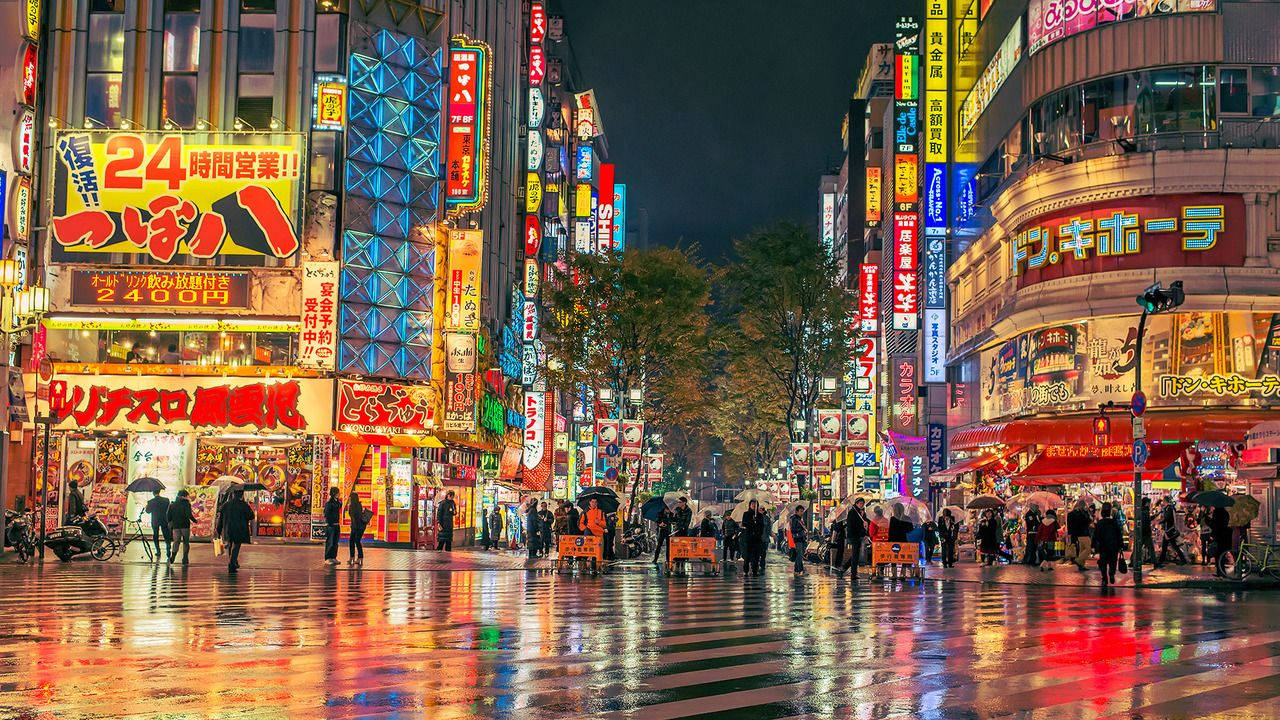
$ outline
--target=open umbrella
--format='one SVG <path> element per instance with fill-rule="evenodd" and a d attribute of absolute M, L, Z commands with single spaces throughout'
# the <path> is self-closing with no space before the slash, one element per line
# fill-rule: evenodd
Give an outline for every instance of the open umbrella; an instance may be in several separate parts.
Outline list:
<path fill-rule="evenodd" d="M 931 513 L 926 503 L 915 498 L 906 496 L 900 496 L 892 500 L 887 503 L 890 514 L 894 505 L 902 505 L 904 509 L 904 513 L 914 524 L 920 524 L 930 517 Z"/>
<path fill-rule="evenodd" d="M 1005 503 L 995 496 L 990 494 L 984 494 L 976 497 L 966 505 L 966 509 L 979 509 L 1000 508 L 1004 507 Z"/>
<path fill-rule="evenodd" d="M 1244 527 L 1258 517 L 1260 504 L 1253 496 L 1242 494 L 1231 495 L 1234 504 L 1228 510 L 1228 527 Z"/>
<path fill-rule="evenodd" d="M 959 522 L 964 517 L 965 513 L 964 509 L 955 505 L 949 505 L 942 508 L 940 508 L 937 514 L 937 518 L 941 518 L 944 510 L 951 510 L 952 516 Z"/>
<path fill-rule="evenodd" d="M 678 502 L 681 497 L 687 497 L 686 493 L 682 491 L 668 491 L 662 496 L 662 500 L 666 503 L 668 507 L 674 507 Z"/>
<path fill-rule="evenodd" d="M 235 486 L 243 486 L 244 480 L 238 477 L 230 475 L 223 475 L 215 479 L 210 485 L 219 489 L 220 492 L 228 488 Z"/>
<path fill-rule="evenodd" d="M 575 503 L 584 510 L 590 508 L 590 500 L 595 500 L 599 508 L 606 514 L 617 512 L 620 505 L 619 499 L 615 493 L 611 491 L 607 493 L 580 494 Z M 595 490 L 599 490 L 602 488 L 591 488 Z"/>
<path fill-rule="evenodd" d="M 662 510 L 666 508 L 667 506 L 662 497 L 653 497 L 646 501 L 641 508 L 641 517 L 646 520 L 657 521 Z"/>
<path fill-rule="evenodd" d="M 853 507 L 853 498 L 849 497 L 845 497 L 837 506 L 832 508 L 826 519 L 827 524 L 844 521 Z"/>
<path fill-rule="evenodd" d="M 734 499 L 741 502 L 746 502 L 752 499 L 755 499 L 762 504 L 774 505 L 775 501 L 773 495 L 767 491 L 756 488 L 752 488 L 743 490 L 736 495 Z"/>
<path fill-rule="evenodd" d="M 745 512 L 749 509 L 749 499 L 736 504 L 730 512 L 730 516 L 737 522 L 742 523 Z M 764 504 L 757 501 L 760 509 L 767 512 L 771 509 L 771 505 Z"/>
<path fill-rule="evenodd" d="M 1064 501 L 1060 496 L 1054 493 L 1043 491 L 1037 491 L 1031 493 L 1026 496 L 1026 502 L 1030 504 L 1035 504 L 1039 506 L 1044 510 L 1060 508 L 1064 506 Z"/>
<path fill-rule="evenodd" d="M 161 491 L 165 488 L 164 484 L 154 477 L 139 477 L 130 483 L 126 488 L 126 492 L 150 493 L 151 492 Z"/>
<path fill-rule="evenodd" d="M 1235 501 L 1225 493 L 1219 490 L 1198 491 L 1187 496 L 1187 500 L 1192 503 L 1210 507 L 1220 507 L 1224 508 L 1231 507 Z"/>

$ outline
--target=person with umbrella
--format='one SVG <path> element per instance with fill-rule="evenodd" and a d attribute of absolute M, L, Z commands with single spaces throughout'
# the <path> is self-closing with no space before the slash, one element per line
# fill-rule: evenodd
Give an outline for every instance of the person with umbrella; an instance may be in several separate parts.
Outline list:
<path fill-rule="evenodd" d="M 504 530 L 505 523 L 500 502 L 495 504 L 489 515 L 489 520 L 488 524 L 490 536 L 491 549 L 501 549 L 503 544 Z"/>
<path fill-rule="evenodd" d="M 739 528 L 738 523 L 733 519 L 731 510 L 726 510 L 723 515 L 721 531 L 724 544 L 722 554 L 722 562 L 727 568 L 730 562 L 736 560 L 739 553 L 738 539 Z"/>
<path fill-rule="evenodd" d="M 253 518 L 253 509 L 244 499 L 244 491 L 237 487 L 231 491 L 218 516 L 218 535 L 222 538 L 228 549 L 228 573 L 235 574 L 239 568 L 239 554 L 242 544 L 250 542 L 250 525 Z"/>
<path fill-rule="evenodd" d="M 838 570 L 843 567 L 843 557 L 845 549 L 847 520 L 844 517 L 831 523 L 830 534 L 830 548 L 831 548 L 829 569 Z"/>
<path fill-rule="evenodd" d="M 1153 539 L 1153 516 L 1151 508 L 1151 501 L 1149 497 L 1142 497 L 1139 508 L 1134 514 L 1141 513 L 1142 522 L 1141 545 L 1141 560 L 1144 564 L 1149 562 L 1154 567 L 1158 564 Z M 1138 552 L 1134 552 L 1134 559 L 1138 559 Z M 1130 563 L 1136 565 L 1138 563 Z"/>
<path fill-rule="evenodd" d="M 1119 521 L 1115 515 L 1110 502 L 1103 502 L 1100 517 L 1093 529 L 1092 538 L 1092 545 L 1098 554 L 1098 565 L 1102 578 L 1102 586 L 1114 584 L 1118 563 L 1118 558 L 1123 548 L 1123 532 Z"/>
<path fill-rule="evenodd" d="M 654 498 L 662 504 L 655 521 L 657 537 L 653 560 L 653 564 L 658 564 L 660 555 L 665 549 L 669 562 L 670 556 L 669 540 L 674 522 L 674 515 L 661 498 Z"/>
<path fill-rule="evenodd" d="M 606 531 L 606 519 L 603 510 L 600 508 L 598 499 L 593 496 L 588 499 L 588 507 L 586 512 L 582 517 L 580 523 L 580 528 L 584 534 L 595 536 L 603 539 Z"/>
<path fill-rule="evenodd" d="M 744 551 L 744 578 L 752 575 L 759 576 L 763 570 L 765 549 L 767 544 L 768 526 L 768 516 L 761 508 L 758 501 L 754 498 L 749 500 L 747 510 L 743 513 L 742 530 L 742 544 Z"/>
<path fill-rule="evenodd" d="M 1229 511 L 1224 506 L 1220 505 L 1213 508 L 1211 523 L 1214 546 L 1214 558 L 1232 550 L 1233 531 L 1230 525 Z"/>
<path fill-rule="evenodd" d="M 805 548 L 807 544 L 807 530 L 805 526 L 804 515 L 805 503 L 797 503 L 794 507 L 794 511 L 789 518 L 789 529 L 794 561 L 794 574 L 800 576 L 804 574 L 804 567 L 803 560 Z"/>
<path fill-rule="evenodd" d="M 1028 565 L 1039 565 L 1037 554 L 1037 538 L 1042 520 L 1038 506 L 1034 504 L 1028 504 L 1028 508 L 1023 518 L 1025 524 L 1024 541 L 1024 556 L 1021 563 Z"/>
<path fill-rule="evenodd" d="M 180 544 L 182 549 L 182 564 L 186 566 L 189 562 L 190 533 L 191 526 L 195 519 L 187 490 L 183 489 L 178 492 L 176 499 L 170 506 L 167 515 L 168 523 L 174 538 L 167 562 L 172 564 L 177 554 Z"/>
<path fill-rule="evenodd" d="M 1073 561 L 1080 571 L 1084 571 L 1091 552 L 1091 519 L 1084 499 L 1079 499 L 1066 517 L 1068 541 L 1073 553 Z"/>
<path fill-rule="evenodd" d="M 170 505 L 169 499 L 162 496 L 160 487 L 152 491 L 153 495 L 145 505 L 144 510 L 150 517 L 151 526 L 153 531 L 153 540 L 156 550 L 156 555 L 154 559 L 157 563 L 160 557 L 160 537 L 163 536 L 165 545 L 164 557 L 168 556 L 170 550 L 171 538 L 168 522 L 168 513 Z"/>
<path fill-rule="evenodd" d="M 324 507 L 325 527 L 325 539 L 324 562 L 328 564 L 336 565 L 340 563 L 337 559 L 337 555 L 340 537 L 340 529 L 342 506 L 339 487 L 330 487 L 329 496 Z"/>
<path fill-rule="evenodd" d="M 527 555 L 529 559 L 535 559 L 539 554 L 539 548 L 541 544 L 540 516 L 538 510 L 537 500 L 531 497 L 526 507 L 526 523 Z"/>
<path fill-rule="evenodd" d="M 955 546 L 959 532 L 959 525 L 950 508 L 944 508 L 937 524 L 937 532 L 940 542 L 942 557 L 942 564 L 944 568 L 954 567 L 956 557 L 955 552 Z"/>
<path fill-rule="evenodd" d="M 1001 540 L 1001 524 L 996 516 L 994 509 L 988 508 L 983 511 L 976 534 L 984 565 L 989 566 L 995 564 L 996 556 L 1005 556 L 1000 546 Z"/>
<path fill-rule="evenodd" d="M 448 490 L 445 499 L 437 510 L 436 516 L 437 526 L 437 551 L 452 552 L 454 521 L 457 512 L 457 507 L 454 497 L 454 490 Z"/>
<path fill-rule="evenodd" d="M 692 521 L 692 512 L 687 497 L 682 496 L 678 499 L 676 507 L 673 512 L 674 516 L 673 525 L 673 535 L 683 537 L 689 535 Z"/>
<path fill-rule="evenodd" d="M 914 525 L 905 516 L 905 509 L 903 505 L 899 503 L 895 503 L 892 510 L 892 516 L 889 522 L 888 537 L 888 541 L 903 543 L 907 542 L 907 535 L 914 529 Z"/>
<path fill-rule="evenodd" d="M 1179 543 L 1180 532 L 1177 527 L 1176 515 L 1172 504 L 1163 497 L 1160 501 L 1159 520 L 1163 536 L 1159 555 L 1156 559 L 1155 566 L 1158 567 L 1166 563 L 1170 546 L 1172 547 L 1177 557 L 1177 564 L 1182 565 L 1187 565 L 1187 559 Z"/>
<path fill-rule="evenodd" d="M 840 571 L 842 575 L 845 568 L 851 568 L 851 578 L 856 580 L 858 567 L 860 563 L 863 547 L 870 534 L 869 520 L 865 511 L 865 498 L 859 497 L 854 500 L 853 506 L 845 518 L 846 527 L 845 532 L 849 547 Z"/>

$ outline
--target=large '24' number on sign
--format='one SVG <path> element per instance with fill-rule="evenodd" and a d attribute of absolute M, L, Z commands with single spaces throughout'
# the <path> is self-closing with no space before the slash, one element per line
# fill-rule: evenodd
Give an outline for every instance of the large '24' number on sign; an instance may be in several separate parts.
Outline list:
<path fill-rule="evenodd" d="M 144 173 L 136 174 L 146 157 L 146 148 L 142 138 L 137 135 L 116 135 L 107 140 L 106 153 L 109 159 L 105 169 L 104 190 L 128 189 L 137 190 L 142 188 L 144 181 L 166 182 L 170 190 L 177 190 L 188 175 L 182 164 L 182 138 L 175 136 L 166 136 L 155 148 L 146 164 Z"/>

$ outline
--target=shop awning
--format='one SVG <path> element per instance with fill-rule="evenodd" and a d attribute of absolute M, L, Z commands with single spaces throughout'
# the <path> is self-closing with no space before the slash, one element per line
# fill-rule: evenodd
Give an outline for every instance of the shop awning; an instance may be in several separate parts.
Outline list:
<path fill-rule="evenodd" d="M 445 447 L 440 440 L 430 435 L 388 435 L 344 432 L 340 431 L 333 434 L 338 442 L 370 445 L 408 447 L 420 447 L 441 448 Z"/>
<path fill-rule="evenodd" d="M 1280 471 L 1280 467 L 1273 464 L 1264 464 L 1260 465 L 1246 465 L 1239 468 L 1237 478 L 1242 481 L 1264 480 L 1276 478 Z"/>
<path fill-rule="evenodd" d="M 1055 418 L 1031 418 L 978 426 L 959 431 L 950 438 L 949 447 L 954 450 L 970 450 L 993 445 L 1023 446 L 1037 444 L 1059 444 L 1092 445 L 1094 441 L 1092 422 L 1095 415 Z M 1241 442 L 1248 431 L 1261 421 L 1275 418 L 1277 413 L 1264 411 L 1154 411 L 1146 413 L 1147 439 L 1153 442 L 1187 442 L 1202 441 Z M 1131 427 L 1127 413 L 1112 413 L 1110 444 L 1132 444 Z"/>
<path fill-rule="evenodd" d="M 1033 486 L 1086 483 L 1132 482 L 1134 469 L 1131 460 L 1127 456 L 1091 457 L 1069 457 L 1056 455 L 1052 456 L 1042 453 L 1026 468 L 1011 478 L 1013 485 Z M 1150 455 L 1143 472 L 1143 480 L 1158 481 L 1163 480 L 1163 471 L 1176 460 L 1187 446 L 1181 443 L 1149 445 Z"/>
<path fill-rule="evenodd" d="M 964 473 L 980 470 L 1008 457 L 1023 449 L 1022 447 L 1008 447 L 995 452 L 983 452 L 975 456 L 958 461 L 941 471 L 930 474 L 930 482 L 944 481 L 952 481 Z"/>

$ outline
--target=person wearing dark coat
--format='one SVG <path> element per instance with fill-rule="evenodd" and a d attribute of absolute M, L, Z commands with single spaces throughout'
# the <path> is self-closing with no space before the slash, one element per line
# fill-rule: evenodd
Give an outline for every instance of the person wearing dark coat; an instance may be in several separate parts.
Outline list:
<path fill-rule="evenodd" d="M 697 533 L 698 536 L 704 538 L 716 538 L 716 525 L 712 517 L 711 510 L 706 510 L 700 523 Z"/>
<path fill-rule="evenodd" d="M 768 542 L 768 516 L 759 506 L 757 500 L 751 500 L 748 505 L 748 509 L 743 515 L 742 529 L 740 535 L 744 558 L 744 577 L 752 575 L 759 576 L 763 571 L 765 550 Z"/>
<path fill-rule="evenodd" d="M 340 490 L 336 487 L 330 487 L 329 496 L 324 507 L 325 527 L 325 540 L 324 561 L 329 564 L 338 564 L 337 555 L 340 537 L 340 529 L 342 510 L 342 503 L 340 497 Z"/>
<path fill-rule="evenodd" d="M 168 522 L 168 513 L 170 505 L 169 499 L 162 496 L 161 491 L 158 489 L 153 491 L 153 497 L 149 499 L 145 506 L 144 510 L 150 517 L 151 526 L 153 531 L 153 541 L 156 547 L 154 560 L 158 562 L 161 556 L 160 545 L 160 537 L 163 536 L 165 547 L 164 557 L 168 556 L 170 550 L 171 538 Z"/>
<path fill-rule="evenodd" d="M 580 535 L 581 512 L 577 506 L 572 503 L 568 503 L 567 514 L 567 523 L 566 534 L 572 536 Z"/>
<path fill-rule="evenodd" d="M 457 513 L 457 508 L 453 490 L 447 492 L 445 500 L 441 502 L 436 514 L 438 540 L 436 550 L 451 552 L 453 539 L 454 525 L 454 519 Z"/>
<path fill-rule="evenodd" d="M 1038 535 L 1041 518 L 1038 508 L 1033 504 L 1024 515 L 1025 531 L 1025 549 L 1022 563 L 1029 565 L 1039 565 L 1038 552 L 1038 547 L 1035 539 Z"/>
<path fill-rule="evenodd" d="M 738 535 L 740 530 L 738 524 L 732 517 L 730 512 L 727 510 L 723 516 L 721 531 L 724 545 L 722 555 L 722 561 L 727 567 L 729 562 L 736 560 L 739 553 L 739 540 Z"/>
<path fill-rule="evenodd" d="M 665 505 L 660 511 L 656 520 L 656 525 L 657 539 L 652 563 L 657 564 L 659 561 L 659 556 L 665 549 L 669 561 L 670 557 L 669 541 L 674 521 L 674 515 Z"/>
<path fill-rule="evenodd" d="M 542 554 L 544 556 L 548 555 L 553 546 L 553 536 L 554 515 L 550 510 L 546 502 L 542 502 L 539 512 L 539 525 Z"/>
<path fill-rule="evenodd" d="M 941 547 L 943 568 L 953 567 L 956 560 L 955 547 L 959 532 L 959 524 L 949 508 L 944 508 L 937 524 L 937 530 Z"/>
<path fill-rule="evenodd" d="M 1168 550 L 1172 547 L 1177 557 L 1178 565 L 1186 565 L 1188 561 L 1178 541 L 1180 532 L 1177 528 L 1174 506 L 1166 500 L 1162 500 L 1162 507 L 1159 513 L 1159 520 L 1163 534 L 1162 544 L 1157 560 L 1157 565 L 1163 565 L 1167 560 Z"/>
<path fill-rule="evenodd" d="M 174 536 L 167 562 L 171 565 L 176 557 L 180 544 L 182 549 L 182 564 L 186 566 L 189 562 L 190 533 L 194 517 L 192 508 L 187 490 L 178 491 L 176 500 L 170 505 L 167 516 L 169 527 Z"/>
<path fill-rule="evenodd" d="M 1140 507 L 1142 521 L 1141 544 L 1141 563 L 1150 563 L 1154 567 L 1157 563 L 1157 557 L 1154 546 L 1153 535 L 1154 518 L 1151 508 L 1151 499 L 1143 496 Z"/>
<path fill-rule="evenodd" d="M 894 504 L 893 513 L 889 523 L 889 534 L 888 541 L 903 543 L 907 542 L 907 536 L 914 528 L 913 523 L 906 519 L 904 507 L 900 504 Z"/>
<path fill-rule="evenodd" d="M 923 532 L 923 539 L 926 563 L 931 563 L 935 552 L 935 546 L 938 542 L 938 526 L 936 522 L 931 519 L 926 519 L 922 526 Z"/>
<path fill-rule="evenodd" d="M 353 565 L 363 565 L 363 549 L 362 540 L 368 521 L 367 514 L 357 493 L 353 488 L 348 500 L 347 513 L 350 519 L 349 550 L 349 563 Z"/>
<path fill-rule="evenodd" d="M 1215 560 L 1220 555 L 1233 549 L 1233 533 L 1229 523 L 1229 514 L 1225 507 L 1215 507 L 1212 512 L 1211 521 L 1212 535 L 1215 548 L 1213 552 Z"/>
<path fill-rule="evenodd" d="M 536 500 L 531 499 L 525 509 L 526 519 L 526 538 L 527 554 L 530 559 L 537 557 L 540 552 L 541 538 L 540 519 Z"/>
<path fill-rule="evenodd" d="M 75 523 L 75 519 L 80 518 L 87 515 L 87 507 L 82 493 L 76 480 L 69 481 L 66 500 L 66 515 L 65 524 L 70 525 Z"/>
<path fill-rule="evenodd" d="M 833 523 L 831 527 L 830 544 L 830 569 L 841 569 L 846 539 L 846 520 L 841 520 Z"/>
<path fill-rule="evenodd" d="M 1100 517 L 1093 529 L 1092 538 L 1092 545 L 1098 556 L 1098 565 L 1102 578 L 1102 586 L 1114 584 L 1119 555 L 1123 548 L 1123 531 L 1118 521 L 1113 513 L 1111 503 L 1103 502 Z"/>
<path fill-rule="evenodd" d="M 237 573 L 239 566 L 238 558 L 242 544 L 250 542 L 250 528 L 253 517 L 252 507 L 245 501 L 243 491 L 233 491 L 219 512 L 217 532 L 227 546 L 228 556 L 228 573 Z"/>
<path fill-rule="evenodd" d="M 804 505 L 797 505 L 793 514 L 789 518 L 789 527 L 792 541 L 794 545 L 793 549 L 794 571 L 795 575 L 804 575 L 803 557 L 807 541 L 807 531 L 804 520 Z"/>
<path fill-rule="evenodd" d="M 1074 562 L 1080 571 L 1084 571 L 1091 552 L 1091 518 L 1084 500 L 1078 500 L 1073 508 L 1067 515 L 1067 532 L 1068 542 L 1072 544 L 1074 555 Z"/>
<path fill-rule="evenodd" d="M 689 536 L 692 522 L 692 511 L 689 505 L 687 497 L 680 497 L 673 512 L 673 524 L 672 535 L 680 537 Z"/>
<path fill-rule="evenodd" d="M 851 569 L 851 577 L 856 579 L 858 567 L 861 561 L 863 546 L 870 534 L 870 522 L 865 511 L 865 502 L 863 498 L 857 498 L 845 521 L 845 534 L 848 545 L 847 553 L 841 568 L 841 573 L 846 569 Z"/>
<path fill-rule="evenodd" d="M 989 509 L 984 512 L 977 529 L 977 538 L 980 552 L 983 557 L 984 564 L 989 566 L 995 563 L 997 556 L 1002 554 L 1000 546 L 1002 525 L 993 511 Z"/>

